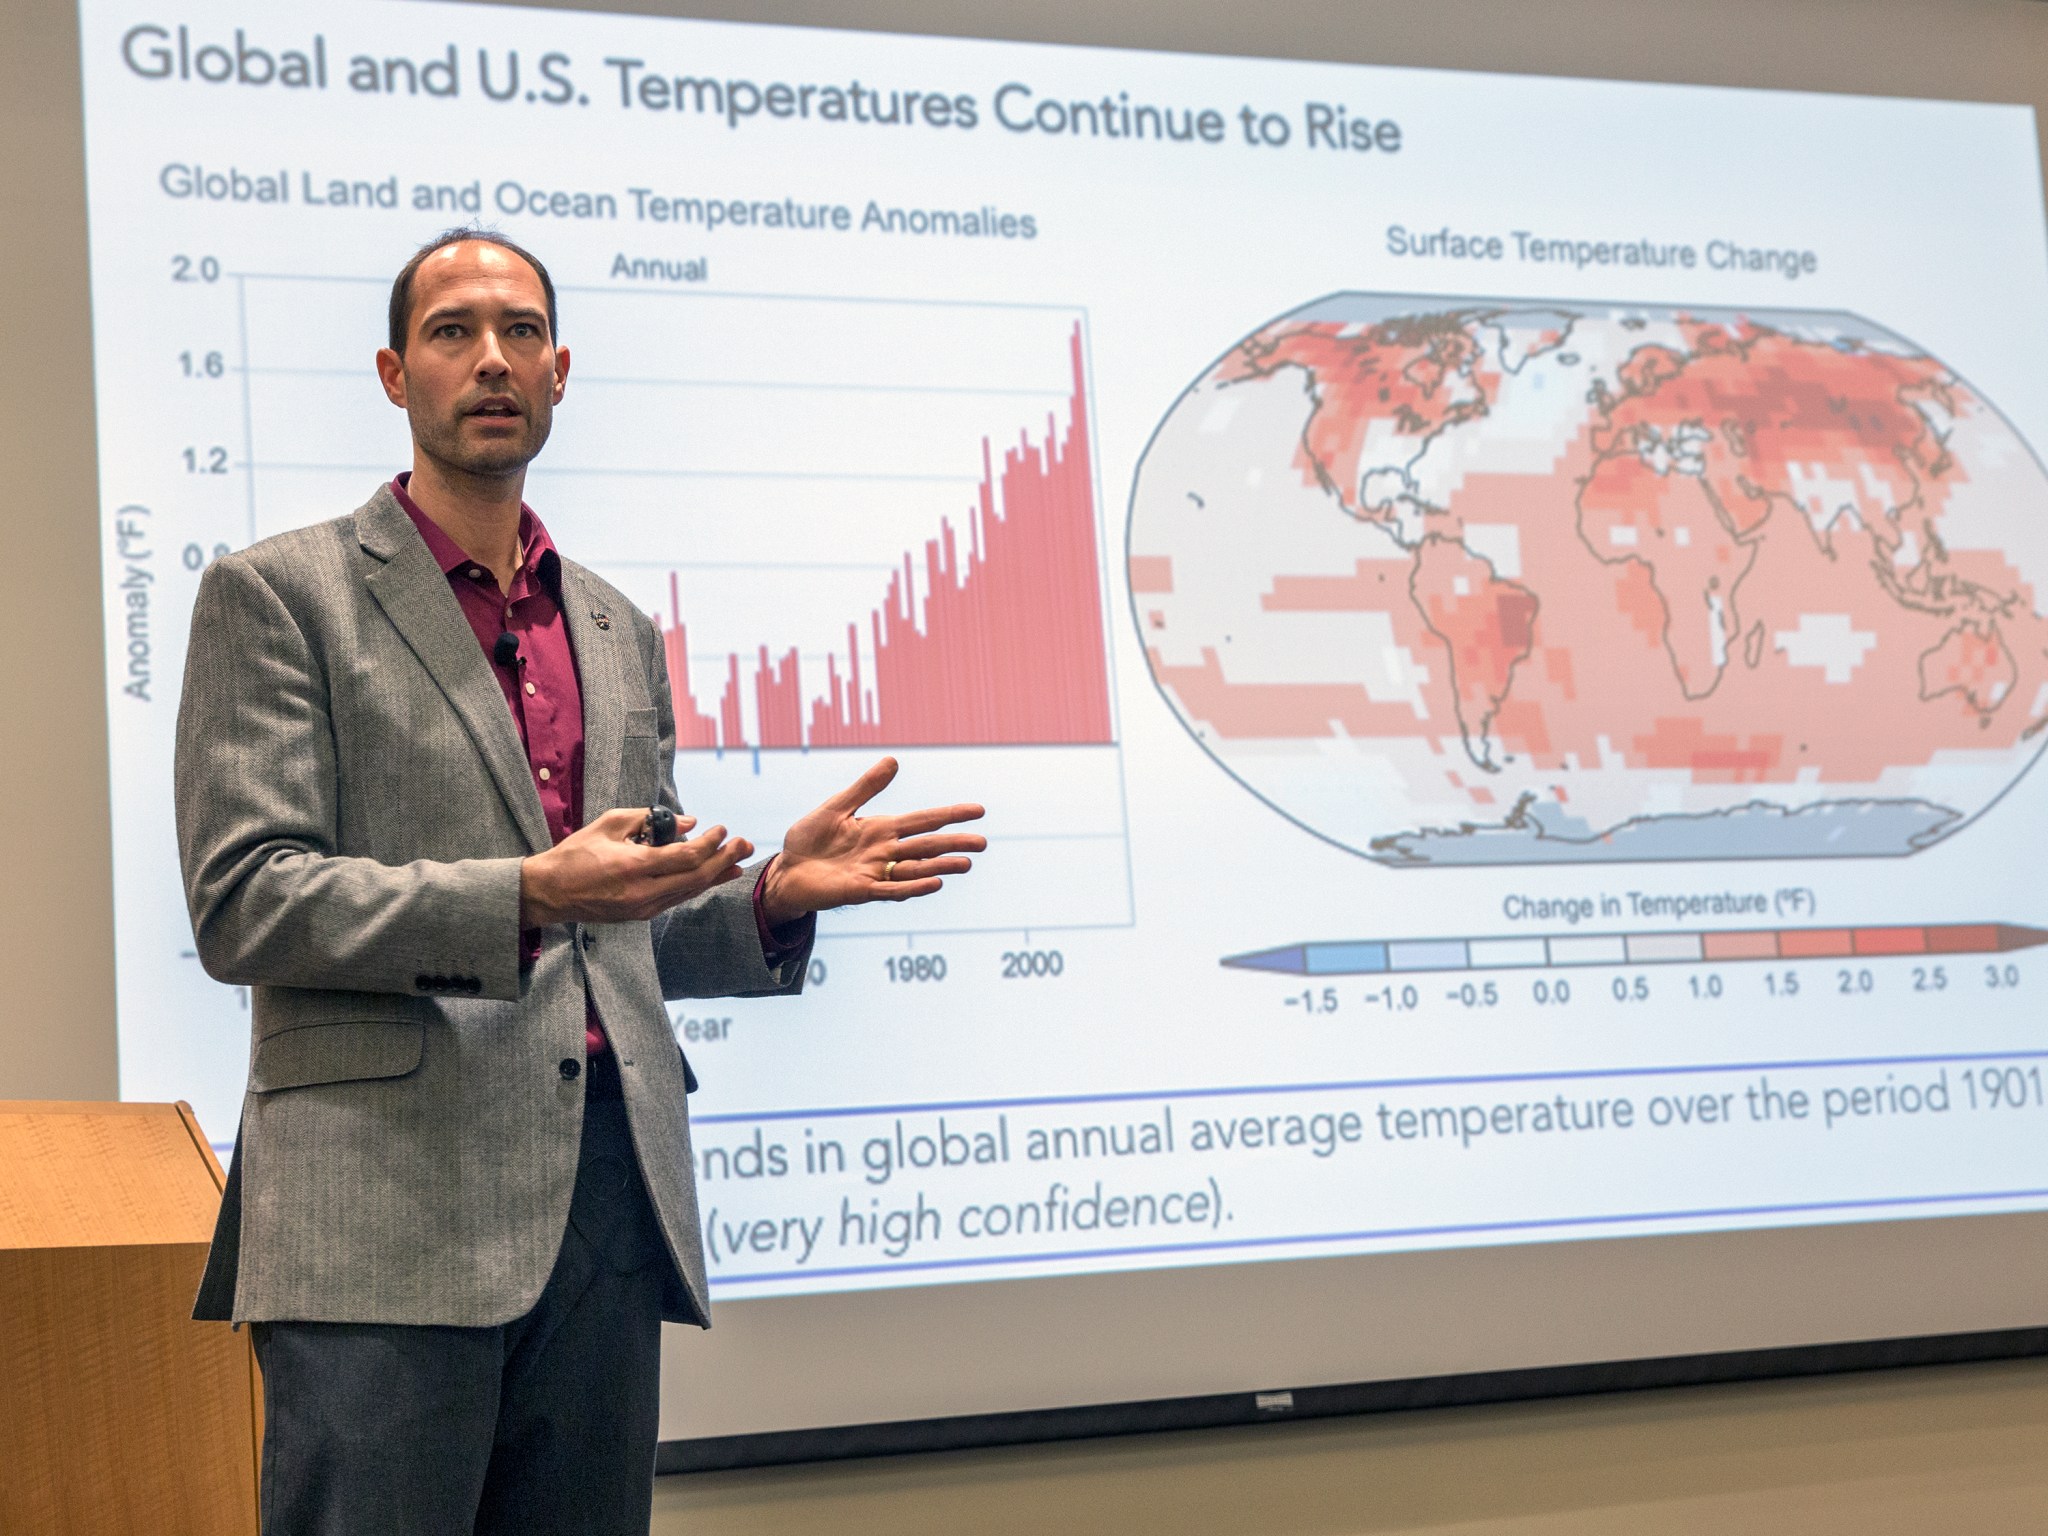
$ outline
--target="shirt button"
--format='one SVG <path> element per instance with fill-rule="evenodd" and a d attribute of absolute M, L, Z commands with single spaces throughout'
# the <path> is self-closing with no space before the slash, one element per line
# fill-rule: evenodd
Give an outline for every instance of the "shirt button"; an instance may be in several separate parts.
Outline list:
<path fill-rule="evenodd" d="M 543 782 L 548 782 L 551 778 L 551 770 L 547 767 L 543 766 L 538 771 L 538 778 Z"/>
<path fill-rule="evenodd" d="M 471 578 L 480 579 L 484 574 L 482 570 L 475 566 L 471 566 L 467 573 Z"/>
<path fill-rule="evenodd" d="M 527 695 L 534 695 L 536 692 L 536 686 L 529 681 L 524 684 L 524 690 Z"/>

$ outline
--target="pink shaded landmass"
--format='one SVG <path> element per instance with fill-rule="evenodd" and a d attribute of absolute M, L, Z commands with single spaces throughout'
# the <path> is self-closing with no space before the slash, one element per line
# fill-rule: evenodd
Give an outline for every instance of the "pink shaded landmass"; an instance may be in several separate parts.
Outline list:
<path fill-rule="evenodd" d="M 1403 433 L 1419 437 L 1484 415 L 1501 376 L 1487 365 L 1469 316 L 1450 314 L 1391 320 L 1361 331 L 1340 323 L 1312 323 L 1274 328 L 1250 338 L 1219 365 L 1215 376 L 1226 382 L 1269 377 L 1287 368 L 1303 371 L 1314 403 L 1295 462 L 1309 482 L 1326 488 L 1352 515 L 1365 515 L 1357 497 L 1366 422 L 1391 417 Z"/>

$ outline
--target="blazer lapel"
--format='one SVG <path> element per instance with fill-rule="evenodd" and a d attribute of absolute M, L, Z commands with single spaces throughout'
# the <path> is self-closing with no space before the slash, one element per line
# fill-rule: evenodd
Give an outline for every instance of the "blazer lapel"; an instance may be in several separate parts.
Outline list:
<path fill-rule="evenodd" d="M 632 643 L 629 612 L 609 607 L 582 570 L 565 559 L 560 567 L 563 610 L 577 662 L 584 730 L 583 824 L 614 807 L 619 783 L 627 693 L 624 674 L 625 651 Z"/>
<path fill-rule="evenodd" d="M 432 554 L 386 485 L 356 515 L 361 546 L 381 563 L 364 578 L 369 591 L 457 711 L 526 840 L 536 853 L 547 850 L 553 843 L 512 716 L 476 637 Z"/>

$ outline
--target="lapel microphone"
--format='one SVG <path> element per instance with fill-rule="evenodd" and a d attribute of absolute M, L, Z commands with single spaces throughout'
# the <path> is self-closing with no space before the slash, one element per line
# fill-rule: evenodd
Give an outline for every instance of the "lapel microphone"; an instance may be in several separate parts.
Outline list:
<path fill-rule="evenodd" d="M 493 650 L 493 658 L 497 665 L 507 668 L 519 659 L 519 642 L 517 636 L 509 631 L 504 631 L 497 637 Z"/>

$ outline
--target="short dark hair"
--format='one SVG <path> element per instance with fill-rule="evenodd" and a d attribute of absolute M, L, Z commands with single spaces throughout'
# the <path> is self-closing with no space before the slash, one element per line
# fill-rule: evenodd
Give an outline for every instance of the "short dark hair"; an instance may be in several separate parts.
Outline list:
<path fill-rule="evenodd" d="M 551 278 L 541 261 L 530 252 L 501 233 L 472 226 L 460 226 L 447 230 L 419 248 L 405 264 L 394 280 L 389 301 L 389 347 L 402 357 L 405 352 L 411 317 L 413 280 L 421 264 L 435 252 L 452 244 L 474 241 L 495 245 L 521 258 L 534 270 L 544 290 L 550 341 L 558 335 L 556 294 Z"/>

